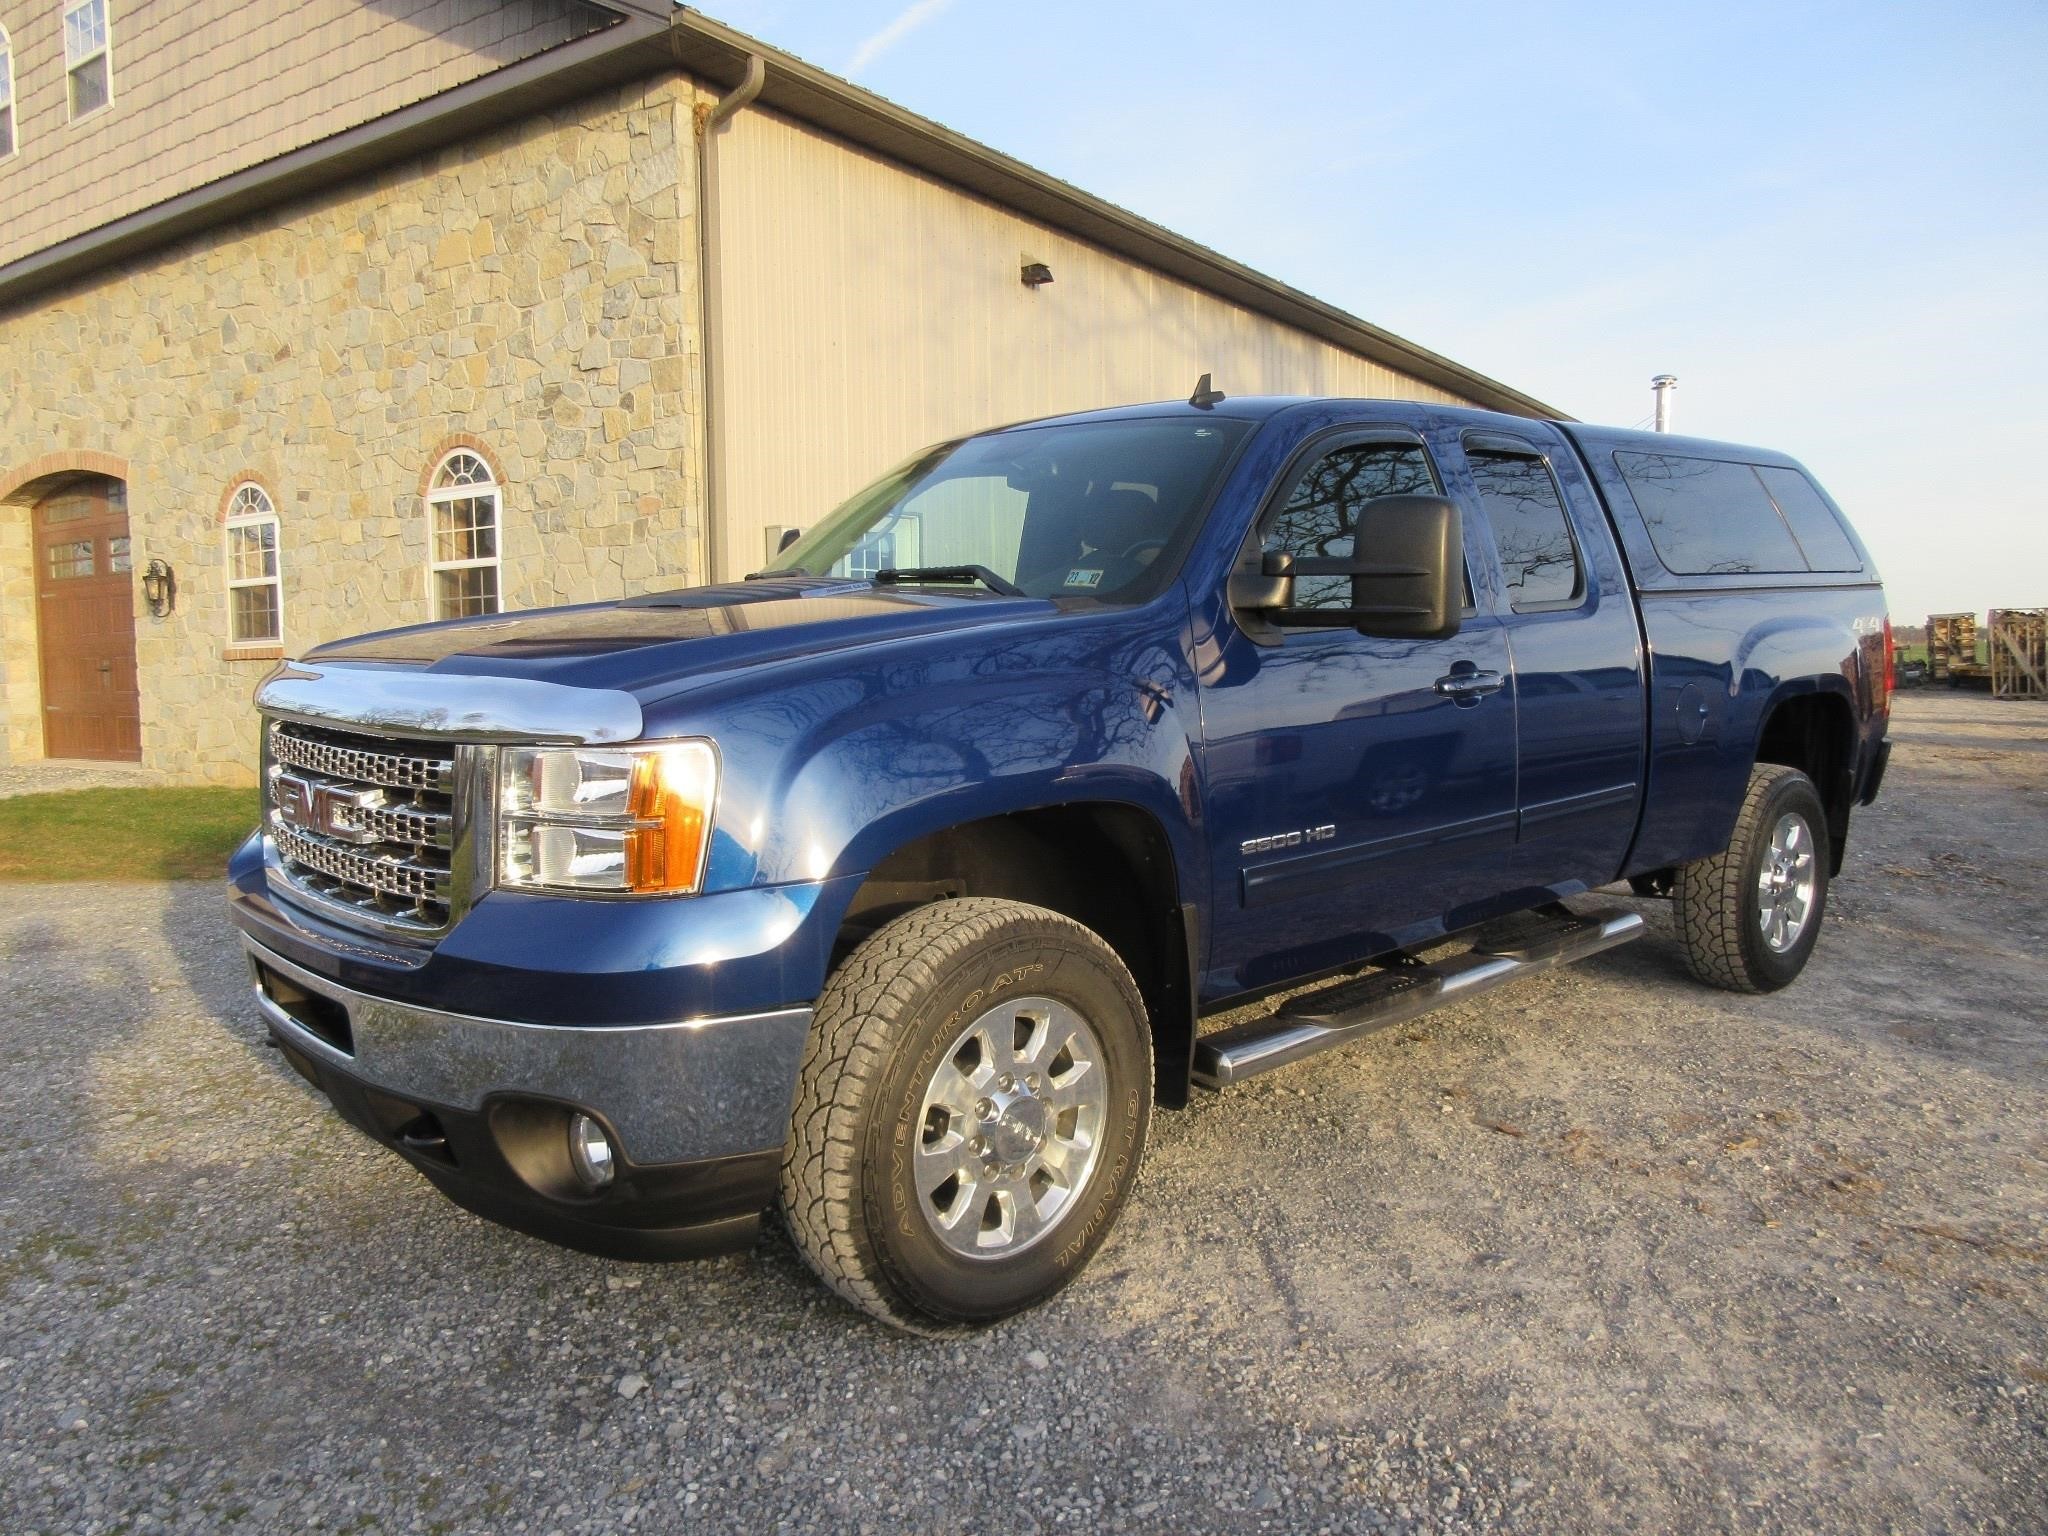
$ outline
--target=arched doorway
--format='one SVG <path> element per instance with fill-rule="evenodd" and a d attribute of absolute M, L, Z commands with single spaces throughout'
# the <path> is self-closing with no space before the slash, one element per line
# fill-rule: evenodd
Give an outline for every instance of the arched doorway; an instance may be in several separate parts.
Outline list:
<path fill-rule="evenodd" d="M 132 587 L 132 563 L 125 483 L 102 476 L 80 476 L 39 499 L 33 513 L 45 754 L 49 757 L 139 761 L 141 756 Z"/>

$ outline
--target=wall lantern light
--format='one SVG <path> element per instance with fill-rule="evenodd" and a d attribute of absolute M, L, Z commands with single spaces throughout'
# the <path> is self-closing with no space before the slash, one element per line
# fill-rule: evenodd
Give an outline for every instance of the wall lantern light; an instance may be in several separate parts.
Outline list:
<path fill-rule="evenodd" d="M 1035 290 L 1054 281 L 1050 266 L 1042 262 L 1027 262 L 1022 265 L 1020 276 L 1024 285 Z"/>
<path fill-rule="evenodd" d="M 151 559 L 147 565 L 142 580 L 142 588 L 144 599 L 152 616 L 161 619 L 171 613 L 175 606 L 177 584 L 173 568 L 161 559 Z"/>

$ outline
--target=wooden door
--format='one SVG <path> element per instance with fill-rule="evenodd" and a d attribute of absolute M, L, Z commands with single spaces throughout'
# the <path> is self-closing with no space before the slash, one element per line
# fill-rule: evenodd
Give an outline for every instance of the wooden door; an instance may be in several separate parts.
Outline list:
<path fill-rule="evenodd" d="M 131 547 L 124 485 L 117 480 L 93 479 L 49 495 L 35 509 L 35 544 L 45 748 L 47 757 L 140 761 L 139 705 L 133 615 Z"/>

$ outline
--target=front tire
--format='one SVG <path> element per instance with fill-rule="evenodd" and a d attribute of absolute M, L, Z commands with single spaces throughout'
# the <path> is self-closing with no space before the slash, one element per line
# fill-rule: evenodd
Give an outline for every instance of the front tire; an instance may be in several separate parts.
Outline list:
<path fill-rule="evenodd" d="M 1152 1046 L 1143 1003 L 1127 969 L 1099 937 L 1066 917 L 1017 902 L 971 898 L 934 903 L 895 919 L 860 945 L 835 972 L 819 1002 L 803 1065 L 782 1175 L 784 1217 L 799 1252 L 833 1291 L 879 1320 L 911 1329 L 990 1323 L 1043 1301 L 1067 1284 L 1099 1247 L 1127 1196 L 1141 1157 L 1151 1112 Z"/>
<path fill-rule="evenodd" d="M 1674 896 L 1677 931 L 1692 975 L 1711 985 L 1739 992 L 1758 993 L 1782 989 L 1801 973 L 1818 939 L 1825 910 L 1829 873 L 1826 812 L 1814 784 L 1803 772 L 1785 765 L 1759 764 L 1754 768 L 1728 849 L 1717 855 L 1680 866 Z"/>

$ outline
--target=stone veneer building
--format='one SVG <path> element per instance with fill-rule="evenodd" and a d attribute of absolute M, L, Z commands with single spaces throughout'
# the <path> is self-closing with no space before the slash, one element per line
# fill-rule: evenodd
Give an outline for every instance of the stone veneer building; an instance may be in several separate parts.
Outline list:
<path fill-rule="evenodd" d="M 0 0 L 0 762 L 72 757 L 138 760 L 167 781 L 246 782 L 255 762 L 250 690 L 276 660 L 336 636 L 458 613 L 591 600 L 741 574 L 764 563 L 776 540 L 923 443 L 1002 420 L 1184 393 L 1205 369 L 1231 392 L 1321 392 L 1430 398 L 1545 414 L 1540 404 L 699 16 L 650 0 L 322 0 L 266 9 L 215 0 Z"/>

